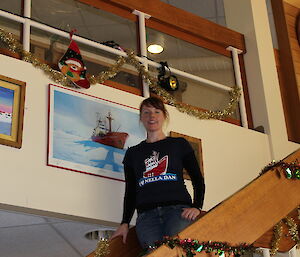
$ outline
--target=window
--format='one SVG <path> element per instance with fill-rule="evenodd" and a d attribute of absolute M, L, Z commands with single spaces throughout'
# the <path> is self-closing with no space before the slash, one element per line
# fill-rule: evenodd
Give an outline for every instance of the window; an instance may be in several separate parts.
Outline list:
<path fill-rule="evenodd" d="M 111 41 L 122 49 L 132 49 L 138 54 L 146 45 L 138 45 L 137 42 L 144 42 L 138 37 L 146 33 L 146 43 L 149 44 L 159 40 L 165 50 L 160 54 L 148 54 L 140 59 L 149 69 L 153 76 L 157 77 L 158 73 L 157 68 L 159 62 L 164 61 L 172 68 L 172 73 L 178 77 L 180 86 L 179 90 L 171 93 L 177 100 L 201 109 L 220 110 L 225 108 L 229 100 L 228 90 L 236 83 L 231 54 L 226 48 L 232 45 L 238 49 L 245 50 L 243 35 L 220 26 L 191 14 L 191 19 L 182 20 L 183 16 L 189 14 L 181 10 L 164 3 L 160 2 L 161 7 L 153 6 L 144 7 L 139 1 L 132 1 L 130 5 L 118 0 L 107 1 L 103 0 L 96 1 L 84 0 L 26 0 L 27 5 L 31 6 L 31 17 L 25 23 L 30 26 L 30 49 L 37 57 L 46 62 L 54 68 L 67 49 L 69 42 L 68 34 L 72 29 L 76 29 L 76 41 L 79 46 L 83 59 L 87 67 L 87 75 L 96 75 L 114 64 L 116 59 L 120 52 L 109 51 L 103 45 Z M 137 71 L 131 65 L 125 64 L 115 78 L 105 84 L 133 93 L 141 95 L 141 80 Z M 146 27 L 140 26 L 137 32 L 139 18 L 131 12 L 134 5 L 138 11 L 151 11 L 154 15 L 149 20 L 145 20 Z M 16 22 L 7 22 L 4 14 L 0 15 L 0 22 L 20 38 L 20 25 Z M 21 9 L 11 7 L 21 5 L 13 1 L 1 3 L 7 11 L 18 13 Z M 214 6 L 217 10 L 217 16 L 223 12 L 221 1 L 214 1 Z M 239 111 L 234 114 L 235 119 L 239 120 Z M 29 49 L 28 42 L 23 42 L 25 49 Z M 170 4 L 175 4 L 175 0 L 165 0 Z M 192 8 L 193 4 L 189 2 L 184 4 Z M 166 13 L 167 9 L 172 9 L 172 13 Z M 212 8 L 212 3 L 207 7 Z M 148 62 L 146 58 L 153 60 Z"/>
<path fill-rule="evenodd" d="M 51 26 L 68 32 L 73 29 L 77 29 L 76 34 L 83 37 L 100 43 L 113 40 L 121 46 L 129 49 L 137 50 L 136 41 L 137 43 L 136 26 L 135 22 L 123 18 L 118 16 L 79 2 L 74 0 L 32 0 L 32 19 L 47 24 Z M 49 10 L 46 13 L 45 10 Z"/>
<path fill-rule="evenodd" d="M 168 65 L 171 67 L 202 78 L 230 87 L 234 86 L 235 84 L 234 70 L 231 58 L 206 49 L 178 38 L 169 35 L 147 27 L 146 30 L 147 46 L 154 44 L 158 44 L 163 47 L 163 51 L 160 53 L 148 53 L 148 58 L 158 63 L 167 61 Z M 225 108 L 230 98 L 228 92 L 211 86 L 206 83 L 201 82 L 182 76 L 178 76 L 180 89 L 170 93 L 179 101 L 207 110 L 221 110 Z M 156 77 L 158 74 L 157 69 L 150 66 L 150 69 Z M 239 114 L 237 111 L 234 115 L 235 119 L 239 120 Z M 167 68 L 166 75 L 170 74 Z"/>
<path fill-rule="evenodd" d="M 0 27 L 5 30 L 11 33 L 18 39 L 22 38 L 21 37 L 21 32 L 22 24 L 16 21 L 11 20 L 7 18 L 3 17 L 0 16 Z M 7 46 L 4 42 L 0 41 L 0 53 L 6 54 L 17 57 L 19 55 L 12 53 L 11 53 L 7 50 Z"/>
<path fill-rule="evenodd" d="M 21 1 L 19 0 L 1 0 L 0 3 L 0 9 L 6 11 L 10 12 L 14 14 L 21 15 Z"/>
<path fill-rule="evenodd" d="M 226 25 L 224 10 L 224 5 L 223 0 L 203 0 L 199 1 L 191 0 L 180 1 L 172 0 L 160 0 L 168 4 L 172 5 L 176 7 L 192 13 L 223 26 L 227 26 Z"/>
<path fill-rule="evenodd" d="M 66 51 L 71 40 L 37 28 L 31 28 L 31 50 L 39 59 L 44 60 L 54 69 L 58 69 L 58 63 L 60 59 Z M 80 49 L 81 54 L 87 69 L 87 75 L 96 75 L 102 71 L 107 70 L 109 66 L 115 63 L 116 55 L 107 52 L 85 44 L 77 43 Z M 139 79 L 138 72 L 131 66 L 125 64 L 117 75 L 110 81 L 105 82 L 105 84 L 131 92 L 131 93 L 140 94 Z"/>

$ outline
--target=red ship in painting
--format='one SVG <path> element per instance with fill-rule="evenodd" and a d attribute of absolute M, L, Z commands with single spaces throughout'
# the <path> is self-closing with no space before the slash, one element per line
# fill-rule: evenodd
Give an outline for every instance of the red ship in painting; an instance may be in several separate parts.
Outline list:
<path fill-rule="evenodd" d="M 92 141 L 106 145 L 121 149 L 123 149 L 126 141 L 129 135 L 126 132 L 122 132 L 112 131 L 112 123 L 113 119 L 110 112 L 109 112 L 106 118 L 108 121 L 108 128 L 106 125 L 106 120 L 102 120 L 100 116 L 97 119 L 97 124 L 93 131 L 92 138 L 91 136 Z"/>

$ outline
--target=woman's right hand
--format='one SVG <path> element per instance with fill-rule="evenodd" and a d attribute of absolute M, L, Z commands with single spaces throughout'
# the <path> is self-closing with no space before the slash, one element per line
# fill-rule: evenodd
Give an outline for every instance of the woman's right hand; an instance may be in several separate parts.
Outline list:
<path fill-rule="evenodd" d="M 120 225 L 116 231 L 115 231 L 110 240 L 111 240 L 118 236 L 122 236 L 123 242 L 125 245 L 126 241 L 127 235 L 129 231 L 129 225 L 126 223 L 124 223 Z"/>

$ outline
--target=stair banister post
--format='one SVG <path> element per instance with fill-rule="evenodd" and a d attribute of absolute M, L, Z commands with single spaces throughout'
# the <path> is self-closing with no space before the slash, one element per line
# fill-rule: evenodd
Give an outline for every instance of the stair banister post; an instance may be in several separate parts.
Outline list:
<path fill-rule="evenodd" d="M 297 253 L 296 246 L 294 246 L 289 252 L 289 256 L 292 257 L 298 257 L 299 255 Z"/>
<path fill-rule="evenodd" d="M 270 257 L 270 249 L 266 248 L 259 248 L 262 250 L 263 256 L 264 257 Z"/>

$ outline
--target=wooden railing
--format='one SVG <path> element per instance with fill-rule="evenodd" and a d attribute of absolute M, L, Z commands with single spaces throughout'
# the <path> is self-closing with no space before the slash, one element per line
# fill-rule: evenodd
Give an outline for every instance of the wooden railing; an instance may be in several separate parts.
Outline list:
<path fill-rule="evenodd" d="M 269 248 L 272 240 L 272 229 L 278 222 L 289 214 L 296 215 L 294 210 L 300 205 L 300 180 L 292 180 L 285 177 L 283 172 L 279 172 L 279 168 L 275 168 L 258 177 L 239 191 L 215 207 L 194 223 L 178 234 L 179 238 L 192 238 L 201 241 L 215 241 L 226 242 L 232 245 L 237 245 L 244 242 L 250 244 L 254 243 L 255 246 Z M 137 257 L 141 251 L 136 238 L 134 228 L 132 228 L 125 246 L 118 237 L 110 242 L 110 253 L 107 257 Z M 181 250 L 176 248 L 171 249 L 166 246 L 162 246 L 146 256 L 153 257 L 175 257 L 180 256 Z M 286 158 L 284 161 L 290 163 L 300 158 L 300 149 Z M 287 242 L 279 247 L 279 251 L 286 251 L 292 248 L 295 242 L 284 240 Z M 87 257 L 94 257 L 93 252 Z"/>

